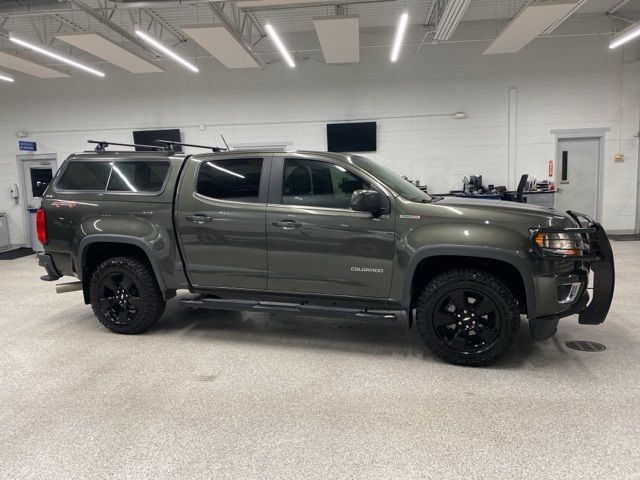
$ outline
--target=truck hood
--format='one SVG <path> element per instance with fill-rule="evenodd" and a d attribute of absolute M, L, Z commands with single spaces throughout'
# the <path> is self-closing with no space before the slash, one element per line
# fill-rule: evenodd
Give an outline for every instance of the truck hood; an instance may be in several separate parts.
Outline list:
<path fill-rule="evenodd" d="M 488 200 L 484 200 L 471 198 L 455 197 L 446 197 L 440 200 L 435 203 L 441 205 L 455 206 L 493 211 L 499 211 L 507 213 L 513 213 L 537 215 L 546 215 L 553 214 L 563 216 L 560 212 L 541 206 L 529 204 L 506 201 Z"/>
<path fill-rule="evenodd" d="M 536 205 L 504 201 L 472 199 L 474 198 L 446 197 L 435 201 L 431 205 L 437 206 L 449 209 L 457 209 L 465 212 L 469 214 L 475 213 L 478 217 L 487 219 L 500 217 L 503 221 L 510 217 L 517 223 L 523 222 L 533 225 L 575 226 L 575 222 L 567 215 L 563 212 Z"/>

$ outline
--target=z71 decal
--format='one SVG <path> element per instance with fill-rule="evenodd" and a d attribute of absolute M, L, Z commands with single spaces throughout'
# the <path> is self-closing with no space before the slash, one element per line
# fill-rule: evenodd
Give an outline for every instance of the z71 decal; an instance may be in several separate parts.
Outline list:
<path fill-rule="evenodd" d="M 76 207 L 76 202 L 74 201 L 56 200 L 51 203 L 51 206 L 58 208 L 65 207 L 72 208 Z"/>

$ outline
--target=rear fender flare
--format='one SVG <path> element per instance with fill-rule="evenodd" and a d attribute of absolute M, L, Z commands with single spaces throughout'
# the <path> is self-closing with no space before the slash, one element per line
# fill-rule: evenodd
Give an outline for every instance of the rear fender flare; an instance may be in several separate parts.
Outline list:
<path fill-rule="evenodd" d="M 83 281 L 83 285 L 87 284 L 82 277 L 86 260 L 87 247 L 95 243 L 105 243 L 126 244 L 133 245 L 142 249 L 152 268 L 155 277 L 164 300 L 174 297 L 174 292 L 167 289 L 161 270 L 157 256 L 150 245 L 146 242 L 138 237 L 116 234 L 94 234 L 85 237 L 80 241 L 76 260 L 76 265 L 78 265 L 78 272 L 79 276 Z M 85 301 L 88 302 L 88 292 L 85 290 Z"/>

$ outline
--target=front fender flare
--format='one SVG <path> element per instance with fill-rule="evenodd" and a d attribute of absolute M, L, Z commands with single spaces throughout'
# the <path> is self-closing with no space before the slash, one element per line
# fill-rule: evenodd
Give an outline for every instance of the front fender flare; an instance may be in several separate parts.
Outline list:
<path fill-rule="evenodd" d="M 512 266 L 519 272 L 524 284 L 527 304 L 527 314 L 529 318 L 535 318 L 536 314 L 535 299 L 535 289 L 533 279 L 530 270 L 526 264 L 526 260 L 515 252 L 497 248 L 488 247 L 457 245 L 436 245 L 422 247 L 416 250 L 412 256 L 405 270 L 404 286 L 401 303 L 403 307 L 409 309 L 411 305 L 412 287 L 413 278 L 418 265 L 422 261 L 430 257 L 445 256 L 454 256 L 467 257 L 496 260 L 502 261 Z"/>

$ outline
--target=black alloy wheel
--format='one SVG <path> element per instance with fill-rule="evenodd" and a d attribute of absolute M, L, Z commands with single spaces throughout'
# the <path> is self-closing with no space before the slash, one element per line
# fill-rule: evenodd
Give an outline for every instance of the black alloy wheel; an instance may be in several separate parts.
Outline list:
<path fill-rule="evenodd" d="M 491 347 L 497 339 L 502 321 L 502 316 L 497 306 L 492 300 L 482 293 L 472 289 L 454 288 L 444 294 L 436 304 L 433 316 L 433 326 L 439 341 L 453 350 L 464 353 L 475 353 Z"/>
<path fill-rule="evenodd" d="M 101 281 L 98 288 L 100 293 L 99 302 L 102 313 L 114 323 L 120 325 L 126 325 L 132 323 L 138 313 L 140 305 L 140 295 L 139 290 L 133 278 L 126 273 L 114 272 L 104 277 Z"/>
<path fill-rule="evenodd" d="M 139 257 L 130 257 L 122 256 L 107 259 L 95 268 L 91 276 L 89 291 L 92 308 L 99 321 L 107 328 L 117 333 L 134 334 L 143 332 L 158 321 L 164 311 L 166 304 L 152 268 L 146 259 Z"/>
<path fill-rule="evenodd" d="M 445 361 L 460 365 L 477 366 L 490 364 L 502 356 L 513 342 L 518 333 L 520 324 L 520 309 L 513 291 L 507 287 L 503 281 L 488 271 L 468 268 L 451 270 L 440 273 L 428 282 L 421 291 L 415 302 L 417 327 L 423 340 L 430 350 Z"/>

